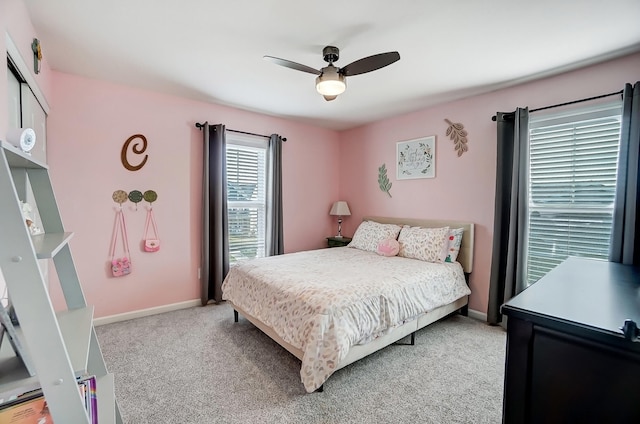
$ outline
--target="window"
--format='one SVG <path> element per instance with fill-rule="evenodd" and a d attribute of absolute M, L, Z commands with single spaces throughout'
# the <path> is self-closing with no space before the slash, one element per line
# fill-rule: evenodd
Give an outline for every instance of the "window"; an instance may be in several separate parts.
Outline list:
<path fill-rule="evenodd" d="M 550 116 L 532 116 L 530 120 L 529 137 L 529 192 L 527 234 L 526 283 L 532 284 L 569 256 L 607 259 L 609 249 L 612 226 L 621 120 L 621 102 Z"/>
<path fill-rule="evenodd" d="M 232 264 L 241 260 L 265 256 L 266 224 L 266 162 L 267 140 L 261 137 L 250 136 L 227 132 L 227 145 L 226 150 L 229 247 L 229 263 Z"/>

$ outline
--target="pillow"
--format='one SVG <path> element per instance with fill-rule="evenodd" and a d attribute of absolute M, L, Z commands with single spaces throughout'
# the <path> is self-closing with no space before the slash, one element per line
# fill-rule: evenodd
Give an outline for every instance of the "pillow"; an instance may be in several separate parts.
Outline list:
<path fill-rule="evenodd" d="M 401 228 L 399 225 L 391 224 L 383 224 L 372 221 L 363 221 L 357 229 L 348 247 L 356 248 L 362 250 L 376 252 L 380 241 L 390 238 L 396 239 Z"/>
<path fill-rule="evenodd" d="M 463 228 L 458 228 L 456 229 L 451 229 L 447 237 L 443 246 L 443 254 L 445 258 L 445 262 L 455 262 L 457 258 L 461 246 L 461 242 L 464 230 Z"/>
<path fill-rule="evenodd" d="M 446 237 L 449 233 L 449 227 L 433 228 L 425 228 L 404 226 L 401 231 L 398 239 L 400 246 L 398 256 L 409 258 L 417 259 L 429 262 L 444 262 L 445 258 L 443 249 L 443 245 Z"/>
<path fill-rule="evenodd" d="M 389 257 L 398 255 L 399 249 L 399 242 L 394 238 L 388 238 L 379 242 L 377 248 L 376 253 L 379 255 Z"/>

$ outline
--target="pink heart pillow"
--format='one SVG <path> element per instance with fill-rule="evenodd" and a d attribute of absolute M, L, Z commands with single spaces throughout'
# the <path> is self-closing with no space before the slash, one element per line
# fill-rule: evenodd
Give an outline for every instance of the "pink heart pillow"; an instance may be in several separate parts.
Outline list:
<path fill-rule="evenodd" d="M 376 253 L 380 255 L 389 257 L 398 255 L 399 249 L 399 242 L 395 239 L 389 238 L 383 240 L 378 243 Z"/>

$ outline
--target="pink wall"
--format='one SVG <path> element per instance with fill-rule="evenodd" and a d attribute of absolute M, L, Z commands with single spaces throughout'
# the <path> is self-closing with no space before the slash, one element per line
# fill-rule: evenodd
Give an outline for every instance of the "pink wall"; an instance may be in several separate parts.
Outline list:
<path fill-rule="evenodd" d="M 48 160 L 65 227 L 76 233 L 71 245 L 88 302 L 95 305 L 98 317 L 158 306 L 199 298 L 200 212 L 201 134 L 194 126 L 195 122 L 225 123 L 229 127 L 263 134 L 278 133 L 289 139 L 284 148 L 284 207 L 286 252 L 322 247 L 326 236 L 335 233 L 335 223 L 327 213 L 332 202 L 340 198 L 348 201 L 353 215 L 345 220 L 343 233 L 351 235 L 363 215 L 441 218 L 476 222 L 476 244 L 470 308 L 486 312 L 492 239 L 495 178 L 495 123 L 489 119 L 497 111 L 512 111 L 517 105 L 533 108 L 619 90 L 625 82 L 640 80 L 640 54 L 558 76 L 418 111 L 340 133 L 222 106 L 198 102 L 50 71 L 47 65 L 45 43 L 42 73 L 34 77 L 52 109 L 48 119 Z M 142 253 L 139 247 L 145 216 L 142 203 L 136 212 L 129 203 L 126 208 L 133 260 L 133 275 L 118 279 L 107 277 L 108 251 L 114 212 L 111 194 L 115 190 L 153 189 L 160 195 L 154 207 L 162 241 L 160 253 Z M 395 142 L 429 135 L 437 135 L 436 179 L 395 181 Z M 22 0 L 1 0 L 0 5 L 0 34 L 8 31 L 28 65 L 32 63 L 30 45 L 36 35 Z M 149 141 L 149 163 L 139 172 L 125 171 L 120 162 L 120 149 L 126 138 L 141 132 Z M 445 135 L 445 118 L 464 124 L 469 134 L 469 151 L 459 158 Z M 385 162 L 393 185 L 391 199 L 377 188 L 377 168 Z M 8 120 L 6 102 L 0 102 L 0 139 L 6 135 Z M 0 96 L 6 98 L 6 67 L 0 67 Z M 52 283 L 52 296 L 61 305 L 60 290 Z M 0 54 L 6 58 L 5 39 L 0 37 Z"/>
<path fill-rule="evenodd" d="M 520 107 L 536 108 L 621 90 L 626 82 L 634 82 L 640 79 L 640 53 L 616 60 L 553 77 L 391 118 L 341 133 L 341 164 L 340 197 L 348 201 L 353 215 L 344 224 L 345 234 L 352 234 L 363 215 L 374 215 L 458 220 L 475 222 L 475 238 L 474 267 L 470 283 L 472 291 L 469 308 L 486 313 L 490 273 L 494 208 L 496 153 L 496 124 L 490 119 L 498 111 L 508 112 Z M 395 176 L 396 142 L 436 134 L 436 179 L 397 180 Z M 468 133 L 469 151 L 458 158 L 452 143 L 445 133 L 448 126 L 444 118 L 463 124 Z M 393 185 L 390 198 L 377 187 L 378 166 L 384 163 L 388 170 L 388 175 Z"/>
<path fill-rule="evenodd" d="M 48 157 L 53 181 L 65 226 L 76 233 L 70 244 L 88 303 L 95 304 L 97 317 L 197 299 L 200 295 L 197 273 L 200 260 L 201 211 L 202 133 L 194 127 L 196 122 L 223 123 L 229 128 L 264 134 L 278 133 L 288 139 L 283 148 L 284 232 L 286 252 L 323 247 L 334 226 L 328 214 L 331 203 L 337 199 L 339 176 L 333 169 L 339 150 L 337 132 L 221 106 L 197 102 L 61 73 L 53 72 L 52 111 L 48 119 Z M 145 191 L 151 189 L 159 193 L 154 209 L 162 244 L 158 253 L 143 253 L 140 247 L 145 219 L 145 204 L 139 203 L 137 212 L 131 202 L 124 204 L 132 255 L 133 273 L 123 278 L 110 278 L 107 269 L 110 242 L 116 205 L 110 197 L 116 189 Z M 138 172 L 127 171 L 121 164 L 120 151 L 127 138 L 140 132 L 149 142 L 147 164 Z"/>
<path fill-rule="evenodd" d="M 338 134 L 332 131 L 226 107 L 187 100 L 50 71 L 46 62 L 46 43 L 43 43 L 44 55 L 41 73 L 33 77 L 52 108 L 48 117 L 48 163 L 65 228 L 75 233 L 71 246 L 77 269 L 88 303 L 95 304 L 95 317 L 106 316 L 200 298 L 197 274 L 200 257 L 200 235 L 202 134 L 194 126 L 195 122 L 225 123 L 230 128 L 265 134 L 278 133 L 288 139 L 283 148 L 284 235 L 286 252 L 323 247 L 326 243 L 325 237 L 335 232 L 335 222 L 328 214 L 331 203 L 337 200 L 339 177 L 335 164 L 339 151 Z M 153 189 L 160 195 L 154 207 L 162 241 L 160 253 L 142 253 L 139 245 L 144 225 L 145 209 L 141 203 L 136 212 L 129 203 L 125 208 L 132 252 L 133 273 L 125 278 L 109 278 L 107 271 L 108 252 L 115 208 L 110 196 L 116 188 L 128 191 Z M 36 36 L 23 0 L 1 0 L 0 8 L 0 54 L 6 58 L 5 31 L 10 34 L 26 64 L 32 66 L 31 41 Z M 127 137 L 141 132 L 149 141 L 147 165 L 137 172 L 127 171 L 120 163 L 120 150 Z M 55 272 L 50 270 L 52 299 L 58 308 L 64 305 Z M 0 138 L 4 139 L 8 128 L 7 101 L 0 101 Z M 7 85 L 6 65 L 0 68 L 0 98 L 6 99 Z M 5 283 L 0 276 L 0 294 Z"/>

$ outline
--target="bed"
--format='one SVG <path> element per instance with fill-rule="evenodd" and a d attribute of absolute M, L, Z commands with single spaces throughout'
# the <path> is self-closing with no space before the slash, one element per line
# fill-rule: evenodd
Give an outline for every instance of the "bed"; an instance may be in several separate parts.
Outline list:
<path fill-rule="evenodd" d="M 439 232 L 443 227 L 460 229 L 462 239 L 454 263 L 440 263 L 397 256 L 385 257 L 364 248 L 340 247 L 293 253 L 246 261 L 232 267 L 223 283 L 223 299 L 233 306 L 236 323 L 239 313 L 301 361 L 301 379 L 307 393 L 322 389 L 324 382 L 336 371 L 409 335 L 413 338 L 416 331 L 456 311 L 465 312 L 469 294 L 468 281 L 473 261 L 474 224 L 465 222 L 377 217 L 364 217 L 362 225 L 367 224 L 391 228 L 406 226 Z M 350 246 L 363 240 L 359 227 Z"/>

